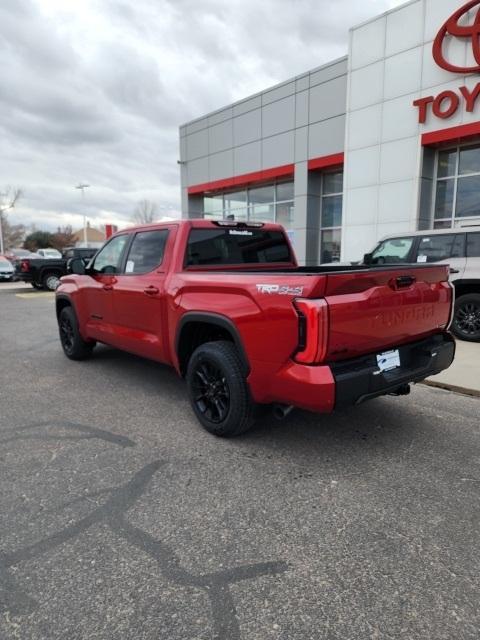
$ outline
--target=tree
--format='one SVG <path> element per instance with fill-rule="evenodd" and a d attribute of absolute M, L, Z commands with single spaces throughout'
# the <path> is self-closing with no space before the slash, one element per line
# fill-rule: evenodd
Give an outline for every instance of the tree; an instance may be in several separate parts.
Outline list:
<path fill-rule="evenodd" d="M 30 251 L 34 252 L 41 248 L 48 248 L 53 247 L 52 240 L 52 234 L 47 231 L 36 231 L 30 234 L 25 238 L 24 247 Z"/>
<path fill-rule="evenodd" d="M 26 228 L 23 224 L 11 225 L 5 215 L 5 219 L 3 224 L 3 228 L 4 244 L 6 249 L 14 248 L 19 247 L 23 244 L 26 234 Z"/>
<path fill-rule="evenodd" d="M 8 219 L 6 213 L 9 209 L 13 209 L 23 194 L 22 190 L 19 187 L 15 188 L 11 186 L 7 186 L 0 194 L 0 254 L 3 254 L 6 247 L 4 227 L 7 231 L 9 227 Z"/>
<path fill-rule="evenodd" d="M 52 234 L 51 239 L 51 243 L 54 248 L 61 252 L 67 247 L 74 246 L 76 239 L 74 235 L 72 227 L 69 225 L 64 227 L 58 227 L 56 233 Z"/>
<path fill-rule="evenodd" d="M 135 209 L 132 220 L 139 224 L 151 224 L 155 220 L 157 213 L 156 204 L 150 201 L 145 199 L 145 200 L 140 201 Z"/>

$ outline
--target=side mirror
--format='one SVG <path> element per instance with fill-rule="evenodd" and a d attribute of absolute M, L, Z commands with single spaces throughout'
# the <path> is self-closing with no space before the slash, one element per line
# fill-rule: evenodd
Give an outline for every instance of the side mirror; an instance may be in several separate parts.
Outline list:
<path fill-rule="evenodd" d="M 86 265 L 86 261 L 82 258 L 77 257 L 70 259 L 67 265 L 67 272 L 78 275 L 85 275 L 87 272 Z"/>
<path fill-rule="evenodd" d="M 371 265 L 373 262 L 373 253 L 366 253 L 364 256 L 364 257 L 363 261 L 365 265 Z"/>

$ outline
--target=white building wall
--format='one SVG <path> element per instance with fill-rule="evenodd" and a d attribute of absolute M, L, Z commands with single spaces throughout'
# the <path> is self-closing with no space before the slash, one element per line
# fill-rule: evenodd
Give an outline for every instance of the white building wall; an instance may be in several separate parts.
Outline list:
<path fill-rule="evenodd" d="M 430 223 L 430 198 L 421 199 L 424 153 L 420 136 L 425 132 L 442 129 L 478 120 L 478 113 L 468 113 L 462 107 L 448 120 L 439 120 L 430 114 L 425 126 L 418 123 L 418 109 L 412 105 L 415 99 L 438 94 L 447 89 L 457 91 L 462 84 L 472 88 L 478 81 L 478 75 L 465 77 L 445 71 L 437 66 L 432 55 L 433 41 L 443 24 L 462 4 L 461 0 L 415 0 L 351 30 L 347 106 L 344 214 L 342 254 L 343 260 L 357 260 L 381 238 L 387 234 L 412 231 Z M 471 42 L 453 39 L 445 48 L 446 55 L 454 64 L 467 65 L 471 62 Z"/>

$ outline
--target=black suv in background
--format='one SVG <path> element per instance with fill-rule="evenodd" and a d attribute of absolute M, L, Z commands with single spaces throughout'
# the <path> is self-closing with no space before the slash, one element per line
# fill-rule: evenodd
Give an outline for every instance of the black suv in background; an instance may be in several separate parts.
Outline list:
<path fill-rule="evenodd" d="M 365 255 L 364 261 L 368 264 L 431 263 L 448 263 L 450 267 L 450 280 L 455 288 L 456 300 L 454 317 L 451 330 L 461 340 L 480 342 L 480 227 L 465 228 L 424 231 L 394 236 L 389 236 L 381 240 L 373 252 Z"/>

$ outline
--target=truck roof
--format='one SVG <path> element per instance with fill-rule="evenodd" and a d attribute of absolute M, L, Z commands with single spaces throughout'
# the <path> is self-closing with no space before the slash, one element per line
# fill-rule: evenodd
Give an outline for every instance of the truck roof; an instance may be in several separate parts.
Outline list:
<path fill-rule="evenodd" d="M 192 228 L 232 228 L 236 227 L 245 228 L 257 228 L 265 230 L 276 230 L 284 231 L 283 225 L 271 223 L 220 220 L 212 220 L 201 218 L 193 219 L 181 219 L 141 225 L 137 225 L 123 229 L 114 235 L 139 231 L 159 229 L 174 225 L 183 227 L 188 226 Z"/>

